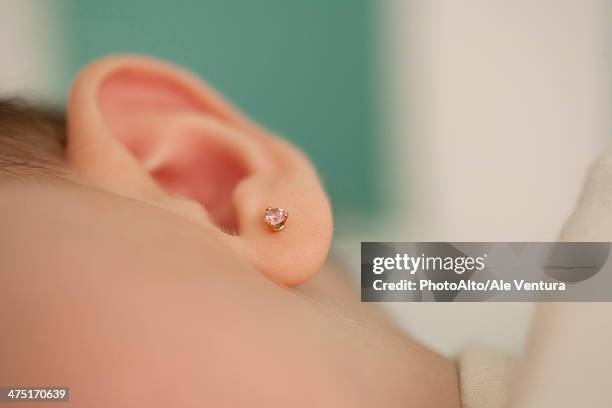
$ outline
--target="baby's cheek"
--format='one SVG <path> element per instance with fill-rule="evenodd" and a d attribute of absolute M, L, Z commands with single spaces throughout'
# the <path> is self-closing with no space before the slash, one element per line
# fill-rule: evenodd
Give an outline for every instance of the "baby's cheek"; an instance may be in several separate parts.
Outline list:
<path fill-rule="evenodd" d="M 99 407 L 236 406 L 312 406 L 316 400 L 337 401 L 338 374 L 326 368 L 325 343 L 317 332 L 302 325 L 307 316 L 300 308 L 293 310 L 293 296 L 270 284 L 251 282 L 249 287 L 243 285 L 247 279 L 228 280 L 177 278 L 144 280 L 139 277 L 90 270 L 85 278 L 80 270 L 46 270 L 56 283 L 40 281 L 33 289 L 25 277 L 14 282 L 13 296 L 4 300 L 14 307 L 1 308 L 0 321 L 12 323 L 13 330 L 2 336 L 0 383 L 9 384 L 53 385 L 70 387 L 70 399 L 75 406 Z M 7 310 L 19 310 L 11 317 Z"/>
<path fill-rule="evenodd" d="M 204 325 L 197 318 L 197 307 L 188 285 L 179 289 L 186 293 L 183 299 L 178 296 L 179 288 L 167 283 L 133 279 L 112 274 L 112 269 L 81 269 L 47 263 L 47 268 L 26 261 L 9 265 L 0 276 L 3 289 L 0 298 L 0 321 L 3 327 L 0 337 L 0 384 L 40 386 L 65 386 L 70 388 L 70 399 L 77 406 L 98 407 L 169 406 L 164 403 L 180 397 L 182 387 L 194 386 L 188 382 L 201 376 L 205 371 L 196 372 L 185 357 L 189 356 L 195 361 L 202 358 L 202 351 L 207 349 L 198 345 L 204 334 Z"/>

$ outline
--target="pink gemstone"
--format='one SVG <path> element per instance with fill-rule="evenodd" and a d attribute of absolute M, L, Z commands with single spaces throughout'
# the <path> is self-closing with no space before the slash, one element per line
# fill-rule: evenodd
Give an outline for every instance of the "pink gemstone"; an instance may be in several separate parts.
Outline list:
<path fill-rule="evenodd" d="M 264 219 L 265 223 L 273 227 L 276 227 L 281 225 L 285 222 L 288 217 L 288 213 L 282 208 L 266 208 L 264 215 Z"/>

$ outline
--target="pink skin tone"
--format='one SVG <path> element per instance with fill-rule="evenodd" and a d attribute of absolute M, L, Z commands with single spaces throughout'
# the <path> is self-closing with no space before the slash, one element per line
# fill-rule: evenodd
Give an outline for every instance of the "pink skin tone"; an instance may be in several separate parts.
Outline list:
<path fill-rule="evenodd" d="M 71 182 L 0 179 L 0 226 L 0 325 L 0 384 L 70 386 L 72 406 L 93 407 L 203 407 L 459 407 L 456 371 L 453 363 L 423 347 L 395 329 L 369 305 L 361 304 L 336 268 L 324 265 L 333 231 L 330 205 L 311 164 L 295 147 L 251 122 L 197 78 L 174 66 L 148 58 L 119 56 L 104 59 L 85 68 L 76 80 L 69 99 L 66 166 Z M 272 232 L 263 221 L 263 210 L 272 205 L 286 208 L 291 215 L 283 232 Z"/>

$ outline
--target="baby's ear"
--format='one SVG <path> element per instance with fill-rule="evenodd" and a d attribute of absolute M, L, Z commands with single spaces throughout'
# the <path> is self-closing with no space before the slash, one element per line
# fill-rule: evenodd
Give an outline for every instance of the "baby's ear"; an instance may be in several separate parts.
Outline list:
<path fill-rule="evenodd" d="M 289 285 L 303 282 L 319 270 L 328 252 L 332 230 L 332 218 L 329 203 L 314 169 L 306 157 L 292 145 L 251 122 L 208 86 L 191 74 L 173 65 L 148 58 L 132 56 L 114 56 L 97 61 L 84 69 L 75 80 L 68 102 L 68 161 L 80 178 L 97 187 L 122 195 L 151 203 L 187 216 L 212 229 L 241 256 L 269 278 L 279 283 Z M 290 215 L 279 232 L 265 223 L 264 212 L 268 207 L 283 208 Z"/>

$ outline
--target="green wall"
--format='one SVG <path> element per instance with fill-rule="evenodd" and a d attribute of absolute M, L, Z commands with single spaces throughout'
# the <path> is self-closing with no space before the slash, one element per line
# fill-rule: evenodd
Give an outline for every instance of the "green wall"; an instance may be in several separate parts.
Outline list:
<path fill-rule="evenodd" d="M 253 1 L 161 1 L 141 0 L 119 1 L 70 0 L 65 6 L 70 43 L 66 45 L 72 57 L 65 82 L 85 63 L 102 55 L 115 52 L 140 52 L 168 59 L 194 70 L 260 123 L 286 136 L 306 151 L 314 161 L 331 196 L 336 211 L 351 210 L 368 213 L 375 208 L 375 164 L 370 155 L 372 145 L 371 80 L 369 4 L 367 0 Z"/>

